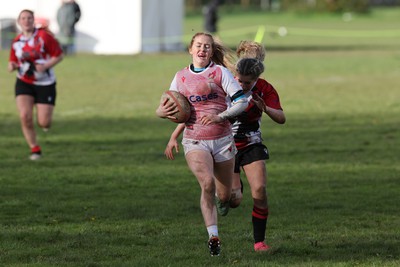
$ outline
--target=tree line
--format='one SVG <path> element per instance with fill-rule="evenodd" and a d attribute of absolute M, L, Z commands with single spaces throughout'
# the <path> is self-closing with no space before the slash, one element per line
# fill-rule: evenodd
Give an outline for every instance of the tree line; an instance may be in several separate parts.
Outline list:
<path fill-rule="evenodd" d="M 212 2 L 217 3 L 222 10 L 253 10 L 276 11 L 305 11 L 328 12 L 359 12 L 363 13 L 369 11 L 372 6 L 400 6 L 400 0 L 185 0 L 185 6 L 187 11 L 200 11 Z"/>

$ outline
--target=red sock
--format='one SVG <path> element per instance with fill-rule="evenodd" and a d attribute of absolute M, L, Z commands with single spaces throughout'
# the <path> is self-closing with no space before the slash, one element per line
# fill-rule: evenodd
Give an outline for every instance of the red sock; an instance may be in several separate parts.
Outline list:
<path fill-rule="evenodd" d="M 41 150 L 40 146 L 36 146 L 32 148 L 31 151 L 33 153 L 40 153 L 41 151 Z"/>

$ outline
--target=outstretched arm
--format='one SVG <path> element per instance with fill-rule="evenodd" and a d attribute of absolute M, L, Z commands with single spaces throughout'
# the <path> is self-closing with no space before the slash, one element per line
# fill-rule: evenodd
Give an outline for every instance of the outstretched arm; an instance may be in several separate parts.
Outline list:
<path fill-rule="evenodd" d="M 233 105 L 223 112 L 217 115 L 211 114 L 206 115 L 200 119 L 203 125 L 208 125 L 212 123 L 219 123 L 239 115 L 240 114 L 246 109 L 248 105 L 248 101 L 247 98 L 243 97 L 233 102 Z"/>

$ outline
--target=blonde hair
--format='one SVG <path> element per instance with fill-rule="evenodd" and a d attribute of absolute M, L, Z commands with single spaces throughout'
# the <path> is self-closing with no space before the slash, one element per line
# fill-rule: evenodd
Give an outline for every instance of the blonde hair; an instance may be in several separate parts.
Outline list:
<path fill-rule="evenodd" d="M 227 47 L 224 46 L 220 40 L 216 38 L 212 35 L 208 33 L 203 32 L 199 32 L 194 35 L 193 36 L 190 43 L 188 47 L 190 49 L 193 45 L 195 38 L 202 35 L 209 37 L 212 41 L 211 46 L 212 44 L 212 49 L 213 55 L 212 53 L 211 60 L 214 62 L 219 65 L 221 65 L 229 69 L 233 70 L 235 64 L 233 63 L 235 60 L 233 51 Z"/>
<path fill-rule="evenodd" d="M 259 77 L 263 73 L 265 69 L 263 62 L 265 58 L 265 48 L 259 43 L 252 41 L 241 41 L 237 47 L 236 54 L 239 59 L 236 65 L 236 73 L 241 75 L 250 76 L 255 79 Z"/>
<path fill-rule="evenodd" d="M 244 40 L 240 42 L 236 50 L 236 55 L 237 55 L 239 59 L 244 58 L 253 58 L 257 59 L 261 61 L 264 61 L 265 57 L 265 50 L 263 46 L 259 43 L 257 42 Z"/>

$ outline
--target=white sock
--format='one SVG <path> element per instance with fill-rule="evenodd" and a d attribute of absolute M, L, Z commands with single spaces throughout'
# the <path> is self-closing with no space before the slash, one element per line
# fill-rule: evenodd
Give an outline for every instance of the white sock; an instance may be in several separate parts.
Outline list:
<path fill-rule="evenodd" d="M 218 236 L 218 229 L 217 225 L 210 225 L 212 226 L 208 226 L 207 229 L 209 236 L 209 237 L 214 236 Z"/>

